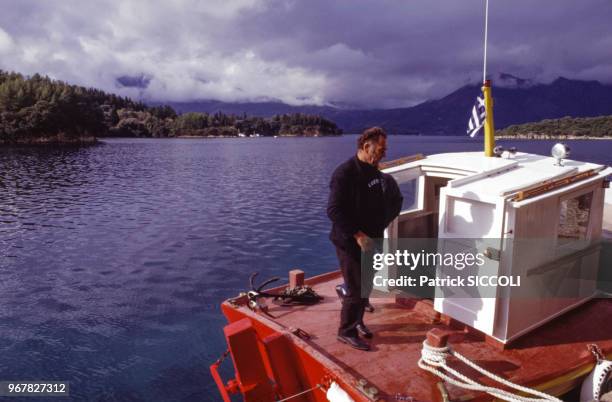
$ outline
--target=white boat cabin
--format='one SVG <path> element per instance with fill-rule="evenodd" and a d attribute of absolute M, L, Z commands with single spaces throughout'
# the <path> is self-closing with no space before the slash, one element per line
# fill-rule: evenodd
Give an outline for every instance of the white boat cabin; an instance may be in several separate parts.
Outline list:
<path fill-rule="evenodd" d="M 383 172 L 390 174 L 396 179 L 405 198 L 401 213 L 387 228 L 386 238 L 437 238 L 439 247 L 456 247 L 465 239 L 479 242 L 488 257 L 483 271 L 495 275 L 520 275 L 523 280 L 520 291 L 536 293 L 551 283 L 562 282 L 570 270 L 576 268 L 576 259 L 583 267 L 597 265 L 598 251 L 589 249 L 589 245 L 601 238 L 606 177 L 612 173 L 612 169 L 601 165 L 524 153 L 505 153 L 503 157 L 485 157 L 482 152 L 460 152 L 434 155 L 384 168 Z M 481 331 L 504 344 L 593 297 L 596 291 L 594 281 L 574 281 L 569 286 L 579 286 L 574 296 L 565 298 L 513 297 L 513 292 L 520 292 L 508 287 L 499 287 L 485 297 L 444 297 L 444 289 L 436 288 L 433 306 L 436 310 Z M 582 241 L 581 254 L 573 259 L 558 259 L 542 249 L 563 249 L 568 240 Z M 537 280 L 528 280 L 533 272 L 538 273 Z"/>

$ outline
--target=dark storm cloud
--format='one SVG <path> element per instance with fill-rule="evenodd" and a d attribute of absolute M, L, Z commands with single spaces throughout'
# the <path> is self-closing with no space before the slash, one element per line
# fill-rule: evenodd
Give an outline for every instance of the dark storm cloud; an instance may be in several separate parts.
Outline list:
<path fill-rule="evenodd" d="M 73 82 L 158 100 L 181 100 L 211 98 L 224 100 L 277 99 L 291 103 L 335 103 L 372 107 L 404 106 L 444 95 L 458 86 L 482 79 L 483 0 L 349 0 L 341 1 L 219 0 L 170 2 L 136 1 L 56 2 L 34 1 L 0 1 L 0 68 L 30 73 L 40 72 Z M 512 1 L 490 1 L 489 72 L 493 75 L 505 72 L 537 81 L 549 81 L 560 75 L 572 78 L 612 81 L 612 61 L 609 56 L 612 45 L 612 0 L 572 1 L 568 0 Z M 148 77 L 147 88 L 116 85 L 118 77 Z"/>

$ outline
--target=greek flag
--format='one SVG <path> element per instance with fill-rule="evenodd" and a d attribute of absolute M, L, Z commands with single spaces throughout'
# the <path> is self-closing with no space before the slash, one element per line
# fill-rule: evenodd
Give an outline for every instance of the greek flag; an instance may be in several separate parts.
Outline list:
<path fill-rule="evenodd" d="M 481 96 L 478 96 L 474 106 L 472 110 L 468 125 L 467 133 L 473 138 L 483 126 L 485 121 L 485 109 L 484 97 L 481 93 Z"/>

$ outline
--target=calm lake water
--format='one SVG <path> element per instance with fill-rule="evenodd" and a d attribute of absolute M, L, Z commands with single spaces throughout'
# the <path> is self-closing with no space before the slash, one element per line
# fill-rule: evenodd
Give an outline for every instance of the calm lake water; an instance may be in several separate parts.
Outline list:
<path fill-rule="evenodd" d="M 249 274 L 257 270 L 261 277 L 285 276 L 288 270 L 298 266 L 311 275 L 336 269 L 336 255 L 326 236 L 330 226 L 325 214 L 329 177 L 335 166 L 353 154 L 356 136 L 332 138 L 183 139 L 113 139 L 95 147 L 56 149 L 0 149 L 0 380 L 69 380 L 72 400 L 113 401 L 220 401 L 207 367 L 226 349 L 221 329 L 225 322 L 218 306 L 221 301 L 247 288 Z M 482 150 L 482 143 L 465 137 L 390 137 L 389 159 L 419 152 L 427 154 L 451 151 Z M 612 141 L 569 141 L 574 159 L 612 164 Z M 549 154 L 553 141 L 498 141 L 505 146 L 515 145 L 522 151 Z M 225 362 L 225 378 L 232 374 L 231 363 Z"/>

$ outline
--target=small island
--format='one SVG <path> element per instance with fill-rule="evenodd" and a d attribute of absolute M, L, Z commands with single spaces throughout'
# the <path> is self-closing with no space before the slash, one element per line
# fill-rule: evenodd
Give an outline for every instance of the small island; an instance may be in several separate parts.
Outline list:
<path fill-rule="evenodd" d="M 496 138 L 519 139 L 608 139 L 612 138 L 612 116 L 604 116 L 580 118 L 573 118 L 568 116 L 558 119 L 546 119 L 539 122 L 529 123 L 518 125 L 512 125 L 496 132 Z"/>
<path fill-rule="evenodd" d="M 192 113 L 178 114 L 168 105 L 149 107 L 145 103 L 95 89 L 72 85 L 37 74 L 27 77 L 17 73 L 0 71 L 0 144 L 8 145 L 63 144 L 91 144 L 101 137 L 139 137 L 162 138 L 206 137 L 313 136 L 341 135 L 343 131 L 333 122 L 320 116 L 297 113 L 278 115 L 267 118 L 243 115 L 238 116 L 221 113 Z"/>

